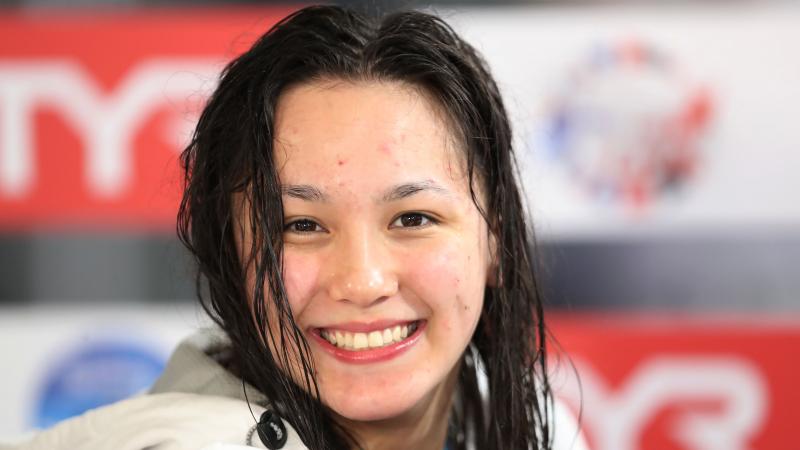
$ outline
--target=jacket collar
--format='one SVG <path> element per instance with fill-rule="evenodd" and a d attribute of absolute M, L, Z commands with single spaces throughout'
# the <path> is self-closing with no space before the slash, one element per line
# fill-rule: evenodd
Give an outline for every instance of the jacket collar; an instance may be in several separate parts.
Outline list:
<path fill-rule="evenodd" d="M 227 370 L 212 356 L 218 354 L 230 345 L 228 338 L 221 330 L 214 328 L 199 331 L 180 343 L 170 358 L 163 373 L 151 388 L 150 393 L 180 392 L 227 397 L 264 405 L 268 403 L 267 399 L 262 393 Z"/>
<path fill-rule="evenodd" d="M 230 343 L 225 333 L 216 328 L 208 328 L 198 332 L 181 342 L 171 356 L 163 373 L 150 389 L 149 394 L 176 393 L 184 393 L 231 398 L 249 402 L 253 405 L 252 410 L 257 412 L 256 418 L 262 413 L 263 409 L 260 405 L 265 406 L 270 402 L 262 393 L 222 366 L 214 357 L 229 348 Z M 282 421 L 289 436 L 282 450 L 297 450 L 306 449 L 296 432 L 286 421 Z M 249 445 L 263 448 L 254 424 L 247 436 L 243 436 L 243 440 Z M 219 450 L 228 449 L 224 444 Z"/>

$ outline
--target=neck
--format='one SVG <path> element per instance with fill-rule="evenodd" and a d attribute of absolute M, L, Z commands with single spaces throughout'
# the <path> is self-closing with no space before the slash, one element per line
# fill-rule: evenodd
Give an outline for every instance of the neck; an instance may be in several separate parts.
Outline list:
<path fill-rule="evenodd" d="M 364 450 L 386 450 L 401 449 L 440 450 L 444 448 L 447 434 L 448 422 L 460 365 L 456 365 L 445 381 L 413 408 L 402 415 L 394 418 L 367 422 L 355 422 L 341 418 L 341 424 L 355 435 Z"/>

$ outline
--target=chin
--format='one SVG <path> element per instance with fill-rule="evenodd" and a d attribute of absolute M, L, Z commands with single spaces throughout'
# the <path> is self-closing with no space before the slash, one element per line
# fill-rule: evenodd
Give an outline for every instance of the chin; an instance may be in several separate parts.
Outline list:
<path fill-rule="evenodd" d="M 387 420 L 401 416 L 412 410 L 416 406 L 417 402 L 412 402 L 407 399 L 397 399 L 396 398 L 375 398 L 343 399 L 339 402 L 329 402 L 328 405 L 332 409 L 339 415 L 349 420 L 362 422 Z"/>
<path fill-rule="evenodd" d="M 401 416 L 412 410 L 427 398 L 430 390 L 417 383 L 416 385 L 407 378 L 409 382 L 405 387 L 396 386 L 388 389 L 385 383 L 371 383 L 345 387 L 337 386 L 322 387 L 321 392 L 324 403 L 340 416 L 353 421 L 377 421 L 389 419 Z"/>

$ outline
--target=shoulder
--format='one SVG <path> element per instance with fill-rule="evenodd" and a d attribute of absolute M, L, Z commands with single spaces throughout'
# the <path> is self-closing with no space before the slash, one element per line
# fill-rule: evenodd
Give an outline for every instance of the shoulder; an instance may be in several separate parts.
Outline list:
<path fill-rule="evenodd" d="M 69 449 L 96 450 L 106 449 L 137 450 L 145 448 L 223 450 L 266 448 L 254 432 L 258 418 L 265 412 L 266 398 L 224 369 L 213 357 L 213 349 L 221 342 L 219 334 L 203 332 L 184 341 L 172 355 L 164 373 L 147 395 L 143 395 L 90 411 L 81 416 L 70 419 L 38 434 L 26 443 L 12 448 L 19 450 Z M 288 435 L 284 450 L 302 450 L 306 448 L 290 425 L 282 420 L 280 424 Z"/>
<path fill-rule="evenodd" d="M 185 393 L 165 393 L 136 397 L 88 412 L 83 415 L 63 422 L 38 434 L 28 443 L 17 448 L 21 450 L 48 449 L 139 449 L 166 445 L 171 449 L 200 449 L 217 443 L 246 444 L 248 435 L 255 422 L 246 403 L 236 399 Z M 263 409 L 255 405 L 253 413 L 259 415 Z"/>

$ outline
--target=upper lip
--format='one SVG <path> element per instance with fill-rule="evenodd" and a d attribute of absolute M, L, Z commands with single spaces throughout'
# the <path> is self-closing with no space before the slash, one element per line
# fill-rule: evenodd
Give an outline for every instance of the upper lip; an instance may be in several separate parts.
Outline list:
<path fill-rule="evenodd" d="M 382 330 L 396 326 L 409 325 L 417 320 L 407 320 L 385 319 L 384 320 L 380 320 L 365 322 L 360 322 L 354 321 L 323 326 L 315 328 L 329 330 L 336 330 L 352 332 L 369 332 Z"/>

